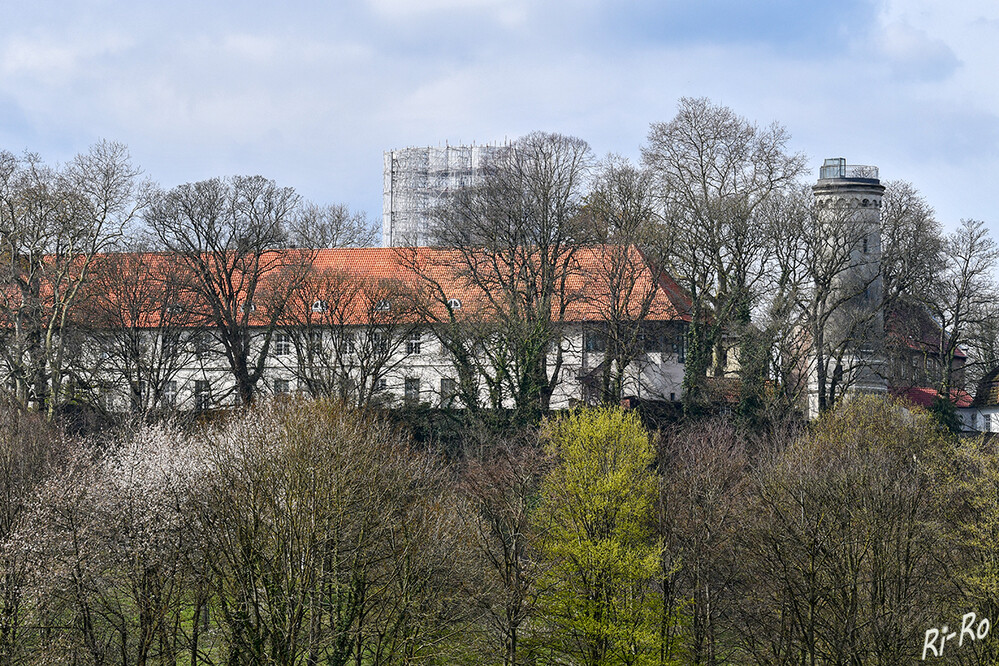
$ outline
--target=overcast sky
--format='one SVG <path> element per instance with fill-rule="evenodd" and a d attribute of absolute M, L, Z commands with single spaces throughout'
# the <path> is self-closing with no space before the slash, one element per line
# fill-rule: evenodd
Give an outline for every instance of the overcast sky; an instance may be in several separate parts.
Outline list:
<path fill-rule="evenodd" d="M 984 219 L 999 232 L 996 184 L 999 180 L 999 1 L 975 0 L 947 3 L 936 0 L 683 0 L 406 0 L 249 2 L 73 0 L 9 2 L 0 25 L 0 149 L 39 152 L 47 161 L 62 162 L 101 138 L 124 142 L 146 174 L 166 187 L 219 175 L 263 174 L 319 203 L 341 202 L 366 213 L 380 226 L 383 150 L 408 146 L 500 142 L 539 129 L 585 138 L 599 157 L 612 152 L 637 160 L 651 123 L 671 119 L 681 96 L 705 96 L 762 125 L 778 120 L 791 132 L 791 149 L 807 154 L 815 176 L 823 157 L 843 156 L 851 163 L 879 165 L 882 179 L 908 179 L 928 198 L 946 227 L 965 217 Z"/>

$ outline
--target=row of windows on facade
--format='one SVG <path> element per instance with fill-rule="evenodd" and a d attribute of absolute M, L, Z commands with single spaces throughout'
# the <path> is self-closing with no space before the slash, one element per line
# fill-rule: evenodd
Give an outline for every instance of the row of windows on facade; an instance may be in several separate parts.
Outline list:
<path fill-rule="evenodd" d="M 685 334 L 681 331 L 674 334 L 645 333 L 638 336 L 636 340 L 639 349 L 647 353 L 672 353 L 680 364 L 685 362 Z M 589 330 L 584 332 L 584 351 L 590 353 L 602 353 L 607 351 L 608 339 L 603 332 Z M 295 350 L 295 343 L 292 334 L 285 332 L 277 332 L 274 337 L 272 349 L 274 355 L 280 357 L 291 355 Z M 188 338 L 196 354 L 203 355 L 209 354 L 213 349 L 213 338 L 206 333 L 198 332 Z M 391 335 L 381 331 L 372 331 L 369 339 L 370 351 L 377 353 L 388 353 Z M 161 339 L 162 355 L 167 356 L 176 356 L 183 341 L 178 335 L 164 335 Z M 324 349 L 324 338 L 322 330 L 309 330 L 308 335 L 308 352 L 317 355 L 322 354 Z M 414 331 L 405 341 L 405 351 L 406 355 L 419 355 L 423 352 L 422 334 Z M 342 332 L 339 342 L 348 352 L 357 353 L 358 339 L 353 332 Z"/>
<path fill-rule="evenodd" d="M 676 335 L 664 334 L 640 334 L 637 339 L 638 348 L 647 353 L 660 352 L 675 354 L 679 363 L 685 362 L 685 336 L 681 333 Z M 584 336 L 584 351 L 594 353 L 604 353 L 607 349 L 608 340 L 605 334 L 597 331 L 585 331 Z M 295 350 L 293 336 L 285 332 L 277 332 L 274 337 L 273 352 L 275 356 L 290 356 Z M 390 336 L 380 331 L 373 331 L 370 338 L 372 351 L 386 353 L 389 347 Z M 196 354 L 207 354 L 212 350 L 211 337 L 200 333 L 191 337 Z M 422 353 L 422 335 L 415 331 L 406 341 L 406 355 L 418 355 Z M 309 350 L 316 355 L 323 352 L 323 332 L 318 330 L 309 331 Z M 180 339 L 165 336 L 162 340 L 163 355 L 176 355 Z M 357 343 L 354 333 L 347 332 L 342 335 L 342 343 L 349 352 L 357 352 Z"/>
<path fill-rule="evenodd" d="M 685 363 L 685 335 L 682 331 L 676 334 L 661 334 L 647 333 L 638 335 L 636 339 L 637 348 L 646 353 L 660 352 L 673 354 L 679 363 Z M 603 332 L 589 330 L 584 332 L 584 351 L 594 353 L 602 353 L 607 351 L 608 339 Z"/>
<path fill-rule="evenodd" d="M 195 380 L 193 389 L 194 409 L 200 411 L 209 409 L 213 406 L 210 381 L 206 380 Z M 406 377 L 404 381 L 403 399 L 407 404 L 415 404 L 420 401 L 421 387 L 421 380 L 417 377 Z M 450 378 L 441 378 L 440 383 L 440 405 L 444 407 L 452 405 L 457 393 L 457 380 Z M 174 380 L 164 382 L 161 394 L 161 403 L 164 408 L 173 408 L 177 406 L 179 394 L 178 382 Z M 271 383 L 273 395 L 286 395 L 292 392 L 291 380 L 282 378 L 274 378 Z M 377 388 L 379 392 L 384 392 L 389 390 L 388 381 L 385 377 L 379 380 Z M 144 385 L 140 387 L 140 392 L 144 392 Z"/>
<path fill-rule="evenodd" d="M 275 335 L 273 350 L 276 356 L 286 356 L 292 354 L 294 349 L 292 336 L 288 333 L 280 332 Z M 383 353 L 388 351 L 390 336 L 379 331 L 374 331 L 371 337 L 371 346 L 373 351 Z M 418 333 L 414 333 L 406 340 L 406 355 L 420 355 L 422 348 L 422 336 Z M 322 331 L 311 331 L 309 337 L 310 350 L 315 354 L 322 353 Z M 351 352 L 356 352 L 356 342 L 353 333 L 345 333 L 343 337 L 343 342 L 347 350 Z"/>

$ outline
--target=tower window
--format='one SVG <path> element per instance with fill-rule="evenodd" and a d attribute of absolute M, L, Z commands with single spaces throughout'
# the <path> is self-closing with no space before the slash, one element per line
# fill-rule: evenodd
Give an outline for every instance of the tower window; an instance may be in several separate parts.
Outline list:
<path fill-rule="evenodd" d="M 869 250 L 869 241 L 867 236 L 864 236 L 862 240 L 862 250 L 864 254 L 867 254 Z"/>

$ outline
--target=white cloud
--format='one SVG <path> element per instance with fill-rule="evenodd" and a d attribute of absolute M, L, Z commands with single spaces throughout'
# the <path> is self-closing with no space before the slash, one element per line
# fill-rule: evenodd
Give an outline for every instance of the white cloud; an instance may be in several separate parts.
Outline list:
<path fill-rule="evenodd" d="M 121 54 L 134 45 L 134 39 L 114 33 L 88 35 L 84 38 L 67 35 L 24 36 L 18 35 L 10 38 L 0 54 L 0 71 L 11 77 L 33 77 L 49 83 L 59 82 L 83 72 L 95 58 Z"/>
<path fill-rule="evenodd" d="M 927 80 L 942 79 L 952 74 L 961 63 L 949 46 L 941 39 L 931 38 L 925 30 L 915 28 L 905 22 L 893 22 L 884 26 L 880 34 L 880 50 L 887 58 L 896 73 L 906 78 Z"/>

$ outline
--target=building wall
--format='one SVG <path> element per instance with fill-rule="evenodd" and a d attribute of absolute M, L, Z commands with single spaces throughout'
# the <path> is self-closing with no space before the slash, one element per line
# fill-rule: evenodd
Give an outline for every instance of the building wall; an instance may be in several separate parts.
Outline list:
<path fill-rule="evenodd" d="M 391 369 L 384 373 L 384 389 L 379 392 L 378 402 L 387 406 L 399 406 L 414 397 L 407 394 L 407 379 L 410 391 L 418 391 L 415 401 L 437 407 L 447 402 L 446 388 L 442 380 L 457 380 L 457 373 L 430 327 L 419 329 L 419 352 L 409 353 L 413 348 L 404 341 L 394 350 L 390 361 Z M 177 351 L 184 359 L 177 369 L 169 374 L 168 381 L 172 383 L 157 402 L 156 408 L 186 410 L 229 407 L 236 405 L 234 384 L 220 349 L 215 348 L 197 353 L 193 348 L 199 332 L 193 330 Z M 682 353 L 673 348 L 644 351 L 627 369 L 624 394 L 650 400 L 680 400 L 684 369 Z M 597 396 L 587 389 L 586 375 L 604 362 L 604 353 L 585 349 L 583 324 L 568 324 L 562 339 L 563 363 L 560 381 L 551 399 L 551 409 L 566 409 L 582 403 L 594 402 Z M 297 359 L 293 343 L 276 336 L 272 340 L 259 390 L 264 394 L 308 392 L 296 373 Z M 98 365 L 98 374 L 103 376 L 102 401 L 110 411 L 126 411 L 130 409 L 129 389 L 108 365 L 102 371 Z M 154 348 L 159 332 L 149 330 L 150 349 Z M 258 335 L 255 341 L 259 348 L 262 336 Z M 549 360 L 556 361 L 554 351 Z"/>

